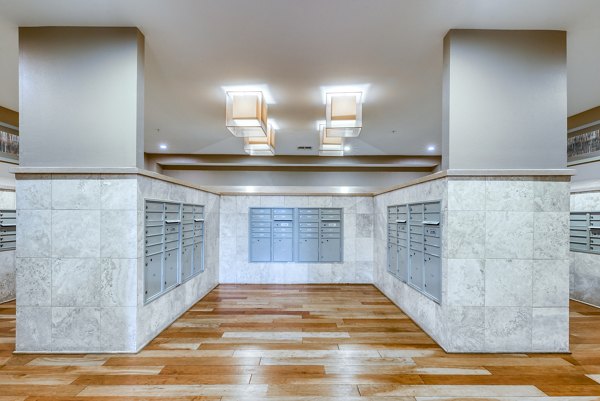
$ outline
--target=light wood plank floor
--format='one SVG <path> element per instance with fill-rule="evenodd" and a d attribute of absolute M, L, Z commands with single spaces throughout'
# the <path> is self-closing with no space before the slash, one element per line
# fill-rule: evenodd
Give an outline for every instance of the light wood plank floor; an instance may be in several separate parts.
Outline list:
<path fill-rule="evenodd" d="M 517 355 L 446 354 L 400 310 L 371 285 L 221 285 L 193 307 L 137 355 L 14 355 L 15 303 L 0 304 L 0 401 L 17 400 L 168 400 L 302 400 L 306 401 L 405 400 L 582 400 L 600 400 L 600 309 L 571 302 L 572 354 Z"/>

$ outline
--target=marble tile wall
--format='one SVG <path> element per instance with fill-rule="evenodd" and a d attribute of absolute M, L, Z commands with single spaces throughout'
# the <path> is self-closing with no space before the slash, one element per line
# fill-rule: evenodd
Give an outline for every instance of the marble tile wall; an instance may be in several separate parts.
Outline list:
<path fill-rule="evenodd" d="M 0 252 L 0 303 L 1 303 L 15 299 L 16 274 L 15 267 L 15 250 L 14 250 Z M 16 196 L 14 190 L 4 189 L 0 189 L 0 209 L 16 209 Z"/>
<path fill-rule="evenodd" d="M 140 349 L 200 299 L 219 284 L 219 219 L 220 197 L 214 194 L 156 179 L 147 177 L 139 177 L 140 210 L 143 210 L 143 199 L 154 199 L 201 204 L 205 206 L 205 271 L 146 305 L 144 305 L 143 293 L 143 258 L 138 259 L 137 303 L 138 307 L 137 324 L 137 348 Z M 138 239 L 138 246 L 143 253 L 143 239 L 141 235 Z"/>
<path fill-rule="evenodd" d="M 490 177 L 458 178 L 452 177 L 420 184 L 376 197 L 376 244 L 375 283 L 449 352 L 560 352 L 568 350 L 568 237 L 569 183 L 565 181 L 528 177 L 511 179 Z M 441 306 L 436 304 L 387 274 L 385 248 L 385 215 L 387 205 L 441 199 L 444 213 L 442 273 L 443 281 Z"/>
<path fill-rule="evenodd" d="M 373 271 L 373 197 L 333 196 L 222 196 L 220 211 L 220 283 L 276 283 L 280 284 L 301 283 L 371 283 Z M 339 207 L 344 209 L 344 238 L 343 263 L 248 263 L 248 211 L 250 207 Z"/>
<path fill-rule="evenodd" d="M 178 287 L 154 305 L 143 305 L 143 197 L 177 201 L 212 201 L 212 213 L 206 224 L 208 229 L 218 234 L 218 200 L 201 191 L 138 175 L 18 175 L 17 180 L 17 217 L 18 221 L 16 261 L 17 267 L 17 329 L 16 352 L 51 352 L 66 353 L 89 352 L 134 352 L 180 315 L 183 307 L 202 297 L 217 282 L 218 262 L 206 263 L 208 272 Z M 208 252 L 207 257 L 215 259 L 215 252 Z"/>
<path fill-rule="evenodd" d="M 578 252 L 569 252 L 570 268 L 570 298 L 600 307 L 600 255 Z M 570 199 L 570 210 L 574 212 L 577 211 L 600 211 L 600 191 L 589 191 L 591 192 L 572 193 Z"/>

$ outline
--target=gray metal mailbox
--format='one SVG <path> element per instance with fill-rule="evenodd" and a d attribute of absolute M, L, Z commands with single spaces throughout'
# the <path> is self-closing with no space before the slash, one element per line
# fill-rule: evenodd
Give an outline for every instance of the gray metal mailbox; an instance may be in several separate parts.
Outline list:
<path fill-rule="evenodd" d="M 570 251 L 600 254 L 600 212 L 594 211 L 596 212 L 572 212 L 570 215 Z"/>
<path fill-rule="evenodd" d="M 273 240 L 272 244 L 273 254 L 273 262 L 294 262 L 294 244 L 293 240 L 294 236 L 294 225 L 295 221 L 293 208 L 276 208 L 272 210 L 273 216 L 272 228 L 273 232 Z"/>
<path fill-rule="evenodd" d="M 16 250 L 16 210 L 0 210 L 0 251 Z"/>
<path fill-rule="evenodd" d="M 431 298 L 437 302 L 441 302 L 442 275 L 441 270 L 441 203 L 437 201 L 395 206 L 388 206 L 388 264 L 387 269 L 390 274 Z"/>
<path fill-rule="evenodd" d="M 272 242 L 271 232 L 272 218 L 272 210 L 269 208 L 251 208 L 249 216 L 250 231 L 249 258 L 250 262 L 270 262 L 272 258 L 271 252 Z"/>
<path fill-rule="evenodd" d="M 249 262 L 340 262 L 342 258 L 342 240 L 343 236 L 342 217 L 342 209 L 338 208 L 250 208 L 249 229 Z"/>
<path fill-rule="evenodd" d="M 144 293 L 145 301 L 148 302 L 203 271 L 204 249 L 204 243 L 203 206 L 150 200 L 146 200 L 145 204 L 144 255 L 145 260 L 144 271 Z"/>

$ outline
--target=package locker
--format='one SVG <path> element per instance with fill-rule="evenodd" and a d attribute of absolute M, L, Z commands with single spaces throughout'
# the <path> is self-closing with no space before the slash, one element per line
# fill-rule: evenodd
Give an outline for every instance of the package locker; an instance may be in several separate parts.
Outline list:
<path fill-rule="evenodd" d="M 16 250 L 16 210 L 0 210 L 0 251 Z"/>
<path fill-rule="evenodd" d="M 250 262 L 271 262 L 272 232 L 272 216 L 270 208 L 254 208 L 250 210 L 249 222 L 250 226 L 250 235 L 249 258 Z"/>
<path fill-rule="evenodd" d="M 315 208 L 300 208 L 298 211 L 298 262 L 319 262 L 319 230 L 320 224 L 319 213 L 319 209 Z"/>
<path fill-rule="evenodd" d="M 319 262 L 342 262 L 342 209 L 322 208 L 320 211 L 320 232 L 319 255 Z"/>

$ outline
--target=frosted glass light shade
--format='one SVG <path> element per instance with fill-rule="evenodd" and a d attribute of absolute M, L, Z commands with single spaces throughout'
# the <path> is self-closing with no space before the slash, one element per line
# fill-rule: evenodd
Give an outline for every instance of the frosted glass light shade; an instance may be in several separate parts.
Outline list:
<path fill-rule="evenodd" d="M 362 92 L 352 92 L 348 93 L 326 93 L 326 129 L 328 137 L 355 137 L 359 135 L 362 127 Z"/>
<path fill-rule="evenodd" d="M 275 133 L 273 128 L 269 125 L 267 129 L 267 137 L 244 137 L 244 149 L 247 154 L 254 156 L 275 156 Z"/>
<path fill-rule="evenodd" d="M 233 135 L 237 137 L 266 137 L 267 133 L 267 105 L 262 92 L 258 91 L 252 92 L 230 91 L 226 93 L 226 126 Z"/>
<path fill-rule="evenodd" d="M 341 137 L 331 137 L 327 135 L 327 130 L 325 124 L 319 125 L 320 131 L 320 139 L 319 156 L 344 156 L 344 139 Z"/>

